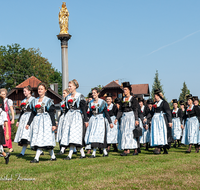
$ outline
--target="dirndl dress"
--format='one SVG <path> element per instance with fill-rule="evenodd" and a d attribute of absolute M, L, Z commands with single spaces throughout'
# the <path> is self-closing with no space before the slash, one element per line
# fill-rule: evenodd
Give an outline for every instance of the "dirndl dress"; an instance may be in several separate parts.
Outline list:
<path fill-rule="evenodd" d="M 154 147 L 159 146 L 163 146 L 168 144 L 167 137 L 167 129 L 164 117 L 164 115 L 161 111 L 160 113 L 155 113 L 152 119 L 151 125 L 150 138 L 150 146 Z"/>
<path fill-rule="evenodd" d="M 198 144 L 200 140 L 199 135 L 199 122 L 196 116 L 188 118 L 187 117 L 183 131 L 183 135 L 182 138 L 181 143 L 186 145 L 193 144 Z"/>
<path fill-rule="evenodd" d="M 136 149 L 138 148 L 137 141 L 134 137 L 133 139 L 133 131 L 135 128 L 135 119 L 134 112 L 132 111 L 128 112 L 123 112 L 121 119 L 120 134 L 121 139 L 119 140 L 118 147 L 119 150 L 132 149 Z"/>

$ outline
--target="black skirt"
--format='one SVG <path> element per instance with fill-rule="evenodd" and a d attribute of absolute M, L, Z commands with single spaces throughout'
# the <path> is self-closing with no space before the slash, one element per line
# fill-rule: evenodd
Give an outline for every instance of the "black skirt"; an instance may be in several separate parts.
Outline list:
<path fill-rule="evenodd" d="M 0 145 L 4 145 L 5 143 L 5 139 L 3 127 L 0 125 Z"/>

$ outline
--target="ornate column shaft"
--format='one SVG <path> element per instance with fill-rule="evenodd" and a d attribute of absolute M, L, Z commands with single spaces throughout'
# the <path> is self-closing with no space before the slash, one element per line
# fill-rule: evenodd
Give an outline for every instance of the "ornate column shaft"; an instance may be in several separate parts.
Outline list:
<path fill-rule="evenodd" d="M 61 42 L 61 50 L 62 66 L 62 88 L 63 90 L 67 88 L 68 86 L 69 79 L 68 68 L 68 41 L 71 37 L 71 35 L 69 34 L 61 34 L 57 35 L 58 38 Z"/>

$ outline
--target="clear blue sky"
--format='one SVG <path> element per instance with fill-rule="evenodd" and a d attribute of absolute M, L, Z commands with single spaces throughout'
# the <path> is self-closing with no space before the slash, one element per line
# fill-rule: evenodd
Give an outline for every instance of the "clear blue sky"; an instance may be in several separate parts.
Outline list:
<path fill-rule="evenodd" d="M 76 78 L 80 84 L 80 90 L 85 96 L 89 92 L 91 88 L 97 85 L 105 85 L 114 80 L 129 81 L 133 84 L 149 83 L 151 89 L 156 70 L 158 70 L 160 79 L 164 89 L 165 95 L 169 102 L 173 97 L 178 99 L 184 80 L 193 95 L 200 95 L 199 79 L 200 73 L 200 0 L 195 0 L 191 1 L 185 0 L 127 0 L 123 1 L 115 0 L 103 0 L 99 1 L 91 0 L 68 0 L 66 3 L 70 14 L 69 21 L 69 33 L 73 36 L 69 42 L 69 79 Z M 39 48 L 43 56 L 47 58 L 53 65 L 56 68 L 61 72 L 61 52 L 60 43 L 56 37 L 59 33 L 58 14 L 63 1 L 59 0 L 36 0 L 32 1 L 22 0 L 12 0 L 6 1 L 1 0 L 0 5 L 1 30 L 0 31 L 0 45 L 5 45 L 15 43 L 19 43 L 22 47 L 29 48 Z"/>

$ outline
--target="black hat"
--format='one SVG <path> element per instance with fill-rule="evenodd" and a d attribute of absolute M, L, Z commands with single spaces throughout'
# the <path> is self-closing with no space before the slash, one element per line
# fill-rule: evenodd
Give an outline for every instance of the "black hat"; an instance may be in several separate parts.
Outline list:
<path fill-rule="evenodd" d="M 122 101 L 118 98 L 117 97 L 114 101 L 115 104 L 120 104 L 121 102 Z"/>
<path fill-rule="evenodd" d="M 140 97 L 138 98 L 138 102 L 143 102 L 144 104 L 144 99 Z"/>
<path fill-rule="evenodd" d="M 111 97 L 112 99 L 112 93 L 107 93 L 107 96 L 105 97 Z"/>
<path fill-rule="evenodd" d="M 88 98 L 93 98 L 92 93 L 89 93 L 88 96 Z"/>
<path fill-rule="evenodd" d="M 172 99 L 173 104 L 174 103 L 177 103 L 178 105 L 178 103 L 177 99 Z"/>
<path fill-rule="evenodd" d="M 158 94 L 162 92 L 160 89 L 155 89 L 154 92 L 154 94 Z"/>
<path fill-rule="evenodd" d="M 198 96 L 193 96 L 193 100 L 195 101 L 195 100 L 199 101 Z"/>
<path fill-rule="evenodd" d="M 185 105 L 185 104 L 184 100 L 182 100 L 178 103 L 180 103 L 180 105 Z"/>
<path fill-rule="evenodd" d="M 152 99 L 148 99 L 147 102 L 147 104 L 154 104 L 153 100 Z"/>
<path fill-rule="evenodd" d="M 188 94 L 190 95 L 186 95 L 186 99 L 188 100 L 189 99 L 193 100 L 193 98 L 192 94 Z"/>
<path fill-rule="evenodd" d="M 128 82 L 124 82 L 122 83 L 123 87 L 131 87 L 130 83 Z"/>
<path fill-rule="evenodd" d="M 123 88 L 127 87 L 130 91 L 131 93 L 132 89 L 132 88 L 129 82 L 124 82 L 123 84 L 122 82 Z"/>

